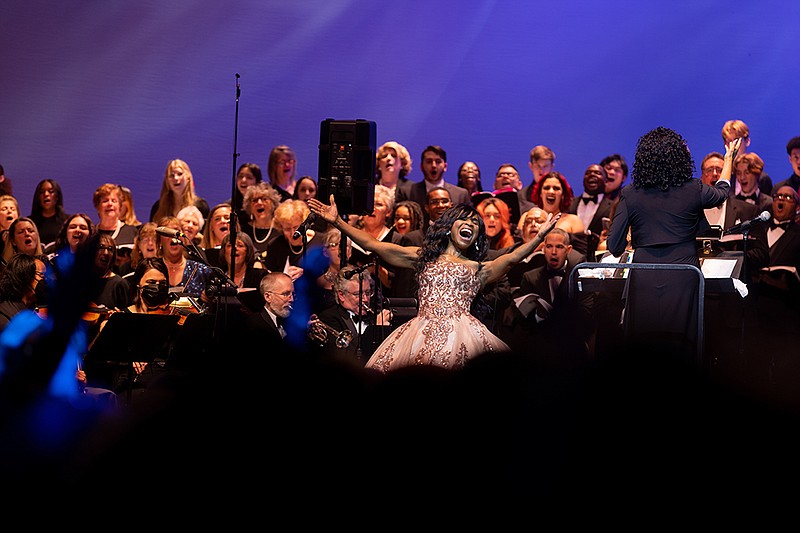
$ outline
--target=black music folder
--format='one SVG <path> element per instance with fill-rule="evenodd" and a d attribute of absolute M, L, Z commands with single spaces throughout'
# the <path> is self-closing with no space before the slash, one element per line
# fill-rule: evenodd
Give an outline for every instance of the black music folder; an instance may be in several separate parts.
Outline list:
<path fill-rule="evenodd" d="M 84 360 L 92 361 L 131 362 L 135 361 L 150 362 L 157 358 L 167 359 L 170 344 L 178 332 L 180 315 L 168 315 L 120 312 L 112 314 L 90 347 Z"/>

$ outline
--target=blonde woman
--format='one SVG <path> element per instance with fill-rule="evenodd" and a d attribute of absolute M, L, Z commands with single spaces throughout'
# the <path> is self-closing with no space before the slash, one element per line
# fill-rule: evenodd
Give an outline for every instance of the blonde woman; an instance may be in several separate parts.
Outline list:
<path fill-rule="evenodd" d="M 402 145 L 394 141 L 388 141 L 381 145 L 376 152 L 376 171 L 378 175 L 378 184 L 389 188 L 393 193 L 399 184 L 409 181 L 406 177 L 412 169 L 412 159 L 407 149 Z"/>
<path fill-rule="evenodd" d="M 301 263 L 307 248 L 313 245 L 321 245 L 322 236 L 310 230 L 303 233 L 299 231 L 301 225 L 307 218 L 310 212 L 308 204 L 301 200 L 288 200 L 281 203 L 275 210 L 273 221 L 273 225 L 275 237 L 270 240 L 266 252 L 266 258 L 262 253 L 260 259 L 263 266 L 272 272 L 283 272 L 287 274 L 295 281 L 304 273 Z"/>
<path fill-rule="evenodd" d="M 159 198 L 153 205 L 150 212 L 150 221 L 157 221 L 166 216 L 177 216 L 181 209 L 187 206 L 196 206 L 203 215 L 204 220 L 208 218 L 209 212 L 209 206 L 205 199 L 198 196 L 195 191 L 195 185 L 193 176 L 188 164 L 180 159 L 174 159 L 167 164 Z"/>

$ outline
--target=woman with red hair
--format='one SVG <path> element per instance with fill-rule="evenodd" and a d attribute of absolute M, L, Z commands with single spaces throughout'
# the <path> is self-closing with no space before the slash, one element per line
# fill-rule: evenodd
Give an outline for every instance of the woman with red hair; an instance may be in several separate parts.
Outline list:
<path fill-rule="evenodd" d="M 510 220 L 510 210 L 506 203 L 498 198 L 490 197 L 480 202 L 476 208 L 483 219 L 486 229 L 486 234 L 489 241 L 489 249 L 494 250 L 498 250 L 512 246 L 516 242 L 512 232 Z"/>
<path fill-rule="evenodd" d="M 561 216 L 556 227 L 564 230 L 571 234 L 584 234 L 586 229 L 584 224 L 578 216 L 568 212 L 574 194 L 566 178 L 560 172 L 552 171 L 535 184 L 532 196 L 533 202 L 547 213 L 552 213 L 554 218 L 560 212 Z"/>

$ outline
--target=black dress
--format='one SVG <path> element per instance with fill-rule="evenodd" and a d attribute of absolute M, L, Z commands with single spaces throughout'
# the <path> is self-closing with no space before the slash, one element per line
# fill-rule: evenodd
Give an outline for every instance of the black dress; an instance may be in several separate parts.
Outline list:
<path fill-rule="evenodd" d="M 630 184 L 621 191 L 609 232 L 608 249 L 616 257 L 622 256 L 627 244 L 627 234 L 630 227 L 634 263 L 665 264 L 685 264 L 700 267 L 696 241 L 697 234 L 708 227 L 703 209 L 719 206 L 727 198 L 730 186 L 727 181 L 720 180 L 713 186 L 708 186 L 693 178 L 679 187 L 672 187 L 665 191 L 655 188 L 636 188 Z M 624 326 L 627 338 L 632 341 L 677 348 L 693 359 L 697 354 L 697 326 L 698 278 L 696 272 L 688 270 L 639 269 L 630 272 L 624 294 L 625 301 Z"/>

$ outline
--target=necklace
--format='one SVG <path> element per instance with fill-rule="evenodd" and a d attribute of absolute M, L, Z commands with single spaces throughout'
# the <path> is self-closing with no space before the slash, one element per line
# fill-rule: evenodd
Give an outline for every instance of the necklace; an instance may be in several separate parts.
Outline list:
<path fill-rule="evenodd" d="M 322 275 L 324 279 L 331 284 L 333 284 L 337 276 L 337 273 L 329 269 Z"/>
<path fill-rule="evenodd" d="M 257 227 L 253 226 L 252 227 L 253 238 L 256 243 L 261 244 L 267 241 L 269 238 L 271 234 L 272 230 L 272 226 L 270 226 L 269 231 L 268 231 L 266 236 L 262 239 L 257 238 L 256 233 L 256 228 Z"/>
<path fill-rule="evenodd" d="M 297 251 L 295 251 L 294 247 L 295 246 L 290 243 L 289 244 L 290 250 L 292 254 L 297 255 L 299 255 L 303 250 L 303 246 L 301 243 L 299 250 Z"/>
<path fill-rule="evenodd" d="M 173 264 L 165 260 L 166 261 L 164 261 L 170 271 L 184 270 L 184 263 L 182 259 L 178 264 Z"/>
<path fill-rule="evenodd" d="M 115 239 L 116 240 L 121 229 L 123 225 L 123 223 L 121 220 L 117 220 L 116 225 L 115 223 L 114 229 L 112 233 L 110 233 L 111 237 Z M 99 228 L 105 231 L 111 231 L 113 230 L 107 230 L 103 228 Z"/>

